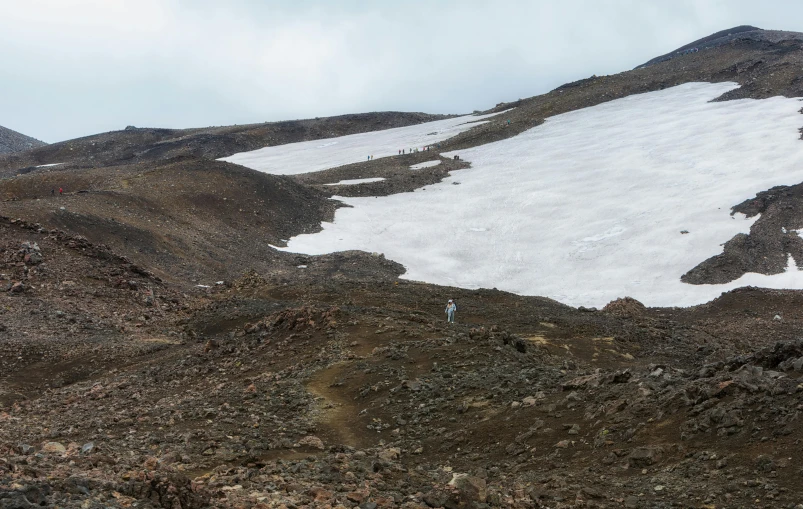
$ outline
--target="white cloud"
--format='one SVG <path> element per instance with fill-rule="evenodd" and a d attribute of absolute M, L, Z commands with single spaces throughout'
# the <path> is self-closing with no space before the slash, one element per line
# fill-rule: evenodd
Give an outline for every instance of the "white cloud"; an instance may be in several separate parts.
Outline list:
<path fill-rule="evenodd" d="M 619 72 L 713 31 L 743 23 L 782 29 L 803 13 L 803 7 L 784 1 L 764 3 L 759 7 L 745 1 L 635 1 L 631 0 L 517 1 L 294 2 L 142 0 L 0 0 L 0 124 L 51 141 L 137 124 L 182 127 L 264 121 L 383 109 L 441 112 L 466 112 L 546 91 L 563 82 L 591 75 Z"/>

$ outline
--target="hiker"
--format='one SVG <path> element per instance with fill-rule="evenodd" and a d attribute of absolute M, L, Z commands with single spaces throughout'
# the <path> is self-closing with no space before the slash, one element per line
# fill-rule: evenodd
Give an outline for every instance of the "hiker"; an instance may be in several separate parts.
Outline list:
<path fill-rule="evenodd" d="M 51 191 L 51 196 L 55 196 L 55 188 L 52 188 Z"/>
<path fill-rule="evenodd" d="M 454 323 L 454 314 L 457 309 L 456 305 L 452 299 L 449 299 L 447 304 L 446 307 L 445 311 L 447 315 L 447 322 L 450 323 Z"/>
<path fill-rule="evenodd" d="M 371 155 L 367 156 L 367 160 L 370 161 L 370 156 Z"/>
<path fill-rule="evenodd" d="M 59 187 L 59 195 L 63 195 L 63 188 L 61 187 Z"/>

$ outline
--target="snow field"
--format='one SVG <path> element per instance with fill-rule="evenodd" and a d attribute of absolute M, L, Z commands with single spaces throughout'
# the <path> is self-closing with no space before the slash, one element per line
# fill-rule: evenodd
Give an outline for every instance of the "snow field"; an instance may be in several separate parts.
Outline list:
<path fill-rule="evenodd" d="M 426 146 L 441 142 L 473 127 L 482 120 L 505 112 L 480 116 L 464 116 L 410 126 L 344 136 L 336 138 L 288 144 L 239 153 L 220 159 L 263 172 L 280 175 L 290 175 L 313 172 L 368 160 L 368 155 L 376 158 L 397 155 L 399 150 L 421 149 Z"/>
<path fill-rule="evenodd" d="M 688 285 L 680 282 L 680 276 L 709 257 L 721 253 L 721 245 L 739 232 L 748 232 L 753 220 L 730 216 L 731 207 L 771 186 L 803 182 L 803 147 L 798 130 L 803 123 L 800 100 L 783 98 L 708 102 L 738 85 L 731 83 L 692 83 L 661 91 L 638 95 L 549 118 L 546 123 L 509 139 L 458 152 L 473 167 L 459 172 L 460 186 L 451 185 L 454 177 L 411 193 L 369 198 L 337 198 L 353 207 L 338 209 L 333 223 L 324 223 L 322 233 L 294 237 L 286 250 L 316 255 L 351 249 L 382 253 L 407 267 L 405 278 L 468 288 L 493 287 L 522 294 L 547 296 L 571 305 L 600 306 L 618 297 L 631 296 L 651 306 L 686 306 L 705 302 L 732 288 L 748 285 L 781 288 L 803 288 L 803 274 L 791 259 L 789 271 L 775 276 L 749 274 L 727 285 Z M 273 147 L 272 162 L 305 156 L 309 172 L 345 159 L 308 147 L 304 156 L 291 146 Z M 366 146 L 384 145 L 397 150 L 385 131 L 361 135 L 358 151 L 367 152 Z M 420 133 L 433 131 L 423 123 Z"/>

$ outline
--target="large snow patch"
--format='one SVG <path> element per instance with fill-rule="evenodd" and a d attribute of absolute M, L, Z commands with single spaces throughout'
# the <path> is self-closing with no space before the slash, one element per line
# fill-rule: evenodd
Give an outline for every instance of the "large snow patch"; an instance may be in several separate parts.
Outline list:
<path fill-rule="evenodd" d="M 238 153 L 220 160 L 230 162 L 270 174 L 291 175 L 318 171 L 367 160 L 370 155 L 374 158 L 397 155 L 401 149 L 408 153 L 411 149 L 422 150 L 424 147 L 435 144 L 452 137 L 477 125 L 487 118 L 504 112 L 479 116 L 464 116 L 410 126 L 344 136 L 335 138 L 273 146 L 247 152 Z"/>
<path fill-rule="evenodd" d="M 794 270 L 775 276 L 748 274 L 728 285 L 688 285 L 680 282 L 680 276 L 710 256 L 721 253 L 721 244 L 749 228 L 753 221 L 730 216 L 730 207 L 771 186 L 803 182 L 803 147 L 798 130 L 803 123 L 800 100 L 783 98 L 708 102 L 738 85 L 693 83 L 661 91 L 638 95 L 550 118 L 545 124 L 506 140 L 458 152 L 473 166 L 423 190 L 377 198 L 339 198 L 353 207 L 338 209 L 334 223 L 324 223 L 323 232 L 291 238 L 287 250 L 315 254 L 352 249 L 381 252 L 407 267 L 405 278 L 468 288 L 493 287 L 522 294 L 547 296 L 572 305 L 600 306 L 617 297 L 630 296 L 654 306 L 689 305 L 705 302 L 732 288 L 748 285 L 784 288 L 803 288 L 803 272 Z"/>

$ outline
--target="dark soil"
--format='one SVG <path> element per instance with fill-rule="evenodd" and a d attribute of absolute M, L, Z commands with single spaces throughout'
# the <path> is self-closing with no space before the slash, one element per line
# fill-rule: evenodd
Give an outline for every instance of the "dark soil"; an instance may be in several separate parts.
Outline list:
<path fill-rule="evenodd" d="M 293 177 L 297 182 L 312 186 L 326 194 L 351 197 L 356 196 L 385 196 L 402 192 L 410 192 L 441 181 L 452 172 L 469 167 L 469 163 L 459 160 L 445 158 L 435 151 L 424 151 L 397 157 L 389 157 L 347 165 L 327 170 L 297 175 Z M 355 185 L 325 185 L 352 179 L 371 178 L 378 177 L 387 179 L 379 182 L 362 183 Z M 410 166 L 420 163 L 439 160 L 439 165 L 411 171 Z"/>
<path fill-rule="evenodd" d="M 190 159 L 160 163 L 118 166 L 113 169 L 65 170 L 31 174 L 0 181 L 0 196 L 6 199 L 0 205 L 4 213 L 73 232 L 126 253 L 139 263 L 152 267 L 163 277 L 177 281 L 206 283 L 239 275 L 247 269 L 269 270 L 275 260 L 283 258 L 268 245 L 283 245 L 283 240 L 303 232 L 319 232 L 321 221 L 331 221 L 337 204 L 315 189 L 297 184 L 289 178 L 263 174 L 224 162 Z M 63 186 L 65 195 L 50 192 Z"/>

